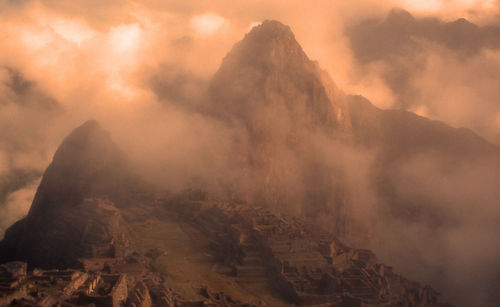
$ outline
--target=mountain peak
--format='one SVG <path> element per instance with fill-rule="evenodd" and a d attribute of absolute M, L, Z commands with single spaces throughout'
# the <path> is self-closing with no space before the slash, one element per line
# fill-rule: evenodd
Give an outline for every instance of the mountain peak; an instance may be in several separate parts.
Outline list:
<path fill-rule="evenodd" d="M 275 114 L 279 114 L 279 119 L 292 124 L 282 124 L 290 127 L 290 131 L 302 131 L 306 128 L 332 131 L 337 129 L 344 130 L 346 117 L 340 101 L 334 98 L 336 89 L 332 89 L 331 84 L 325 84 L 325 72 L 320 69 L 318 64 L 309 59 L 296 39 L 290 27 L 274 20 L 266 20 L 251 30 L 240 42 L 236 43 L 224 59 L 221 66 L 214 76 L 210 85 L 210 102 L 206 106 L 206 112 L 233 121 L 238 121 L 249 129 L 253 134 L 266 135 L 274 133 Z"/>
<path fill-rule="evenodd" d="M 290 27 L 278 21 L 274 20 L 265 20 L 260 24 L 252 28 L 252 29 L 247 35 L 249 38 L 253 36 L 256 37 L 262 37 L 266 39 L 266 40 L 271 39 L 287 38 L 291 39 L 295 39 L 294 35 Z"/>
<path fill-rule="evenodd" d="M 391 23 L 401 24 L 404 25 L 415 22 L 416 21 L 412 14 L 404 9 L 396 8 L 391 9 L 391 10 L 386 18 L 386 22 Z"/>
<path fill-rule="evenodd" d="M 230 57 L 233 53 L 245 53 L 245 56 L 249 56 L 252 53 L 264 60 L 267 57 L 284 60 L 291 57 L 295 57 L 298 55 L 302 60 L 307 58 L 300 45 L 296 40 L 294 35 L 290 27 L 274 20 L 265 20 L 260 25 L 256 26 L 249 32 L 245 36 L 242 41 L 235 45 L 231 53 L 226 58 Z"/>
<path fill-rule="evenodd" d="M 124 155 L 115 145 L 108 132 L 101 127 L 97 121 L 90 120 L 73 130 L 63 141 L 55 153 L 52 161 L 45 173 L 39 186 L 29 213 L 28 217 L 36 216 L 42 213 L 49 213 L 54 209 L 77 204 L 85 197 L 89 196 L 111 183 L 116 174 L 121 172 L 122 167 L 125 163 Z"/>

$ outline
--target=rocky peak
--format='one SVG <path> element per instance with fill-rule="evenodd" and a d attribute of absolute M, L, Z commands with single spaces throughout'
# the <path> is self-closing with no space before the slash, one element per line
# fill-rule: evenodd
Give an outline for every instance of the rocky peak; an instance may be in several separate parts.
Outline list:
<path fill-rule="evenodd" d="M 254 60 L 268 60 L 273 59 L 276 61 L 284 61 L 288 58 L 292 58 L 297 57 L 302 60 L 307 60 L 307 58 L 298 42 L 297 42 L 293 33 L 290 27 L 274 20 L 266 20 L 259 25 L 254 27 L 250 32 L 246 34 L 244 38 L 239 44 L 235 46 L 234 51 L 245 53 L 249 59 L 255 56 Z"/>
<path fill-rule="evenodd" d="M 285 127 L 283 132 L 316 129 L 328 131 L 345 130 L 349 125 L 341 99 L 336 99 L 335 92 L 339 92 L 329 79 L 325 84 L 325 72 L 320 69 L 317 63 L 308 58 L 289 27 L 277 21 L 266 21 L 255 27 L 240 41 L 236 44 L 224 59 L 220 68 L 213 78 L 209 88 L 210 98 L 205 108 L 205 112 L 233 121 L 238 121 L 248 128 L 254 134 L 265 135 L 276 131 L 276 120 L 278 120 L 280 128 Z"/>
<path fill-rule="evenodd" d="M 66 137 L 56 152 L 51 163 L 47 169 L 38 188 L 32 205 L 28 215 L 31 218 L 41 213 L 45 214 L 63 207 L 79 204 L 85 197 L 89 197 L 109 189 L 124 172 L 125 159 L 123 153 L 116 147 L 109 134 L 95 121 L 88 121 L 72 131 L 70 135 Z"/>
<path fill-rule="evenodd" d="M 317 145 L 316 140 L 339 138 L 350 132 L 350 118 L 341 93 L 336 87 L 326 72 L 320 69 L 318 64 L 308 58 L 289 27 L 277 21 L 265 21 L 260 25 L 255 27 L 239 42 L 229 52 L 211 81 L 205 111 L 227 123 L 240 127 L 247 133 L 248 140 L 247 144 L 236 143 L 234 151 L 242 163 L 247 177 L 242 179 L 243 184 L 256 178 L 251 189 L 242 189 L 233 193 L 244 199 L 252 201 L 256 199 L 261 203 L 286 210 L 293 208 L 314 208 L 312 215 L 324 208 L 327 203 L 342 203 L 343 199 L 340 192 L 332 192 L 332 179 L 341 177 L 331 175 L 311 153 Z M 285 182 L 302 182 L 303 178 L 316 178 L 307 182 L 302 195 L 296 197 L 292 196 Z"/>

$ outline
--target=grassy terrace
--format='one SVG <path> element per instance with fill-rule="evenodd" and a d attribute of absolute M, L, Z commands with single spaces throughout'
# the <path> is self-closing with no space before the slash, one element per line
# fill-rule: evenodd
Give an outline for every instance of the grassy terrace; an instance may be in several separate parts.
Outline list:
<path fill-rule="evenodd" d="M 266 280 L 259 283 L 239 283 L 236 277 L 230 275 L 232 269 L 215 261 L 209 248 L 210 238 L 189 224 L 181 222 L 173 215 L 168 214 L 144 214 L 140 221 L 133 221 L 128 223 L 134 247 L 140 254 L 146 254 L 152 250 L 156 250 L 157 256 L 152 265 L 160 272 L 166 275 L 168 284 L 184 297 L 192 300 L 205 299 L 199 293 L 200 288 L 208 285 L 212 291 L 223 292 L 238 300 L 256 304 L 260 301 L 265 301 L 267 305 L 276 306 L 284 306 L 288 305 L 272 288 Z"/>

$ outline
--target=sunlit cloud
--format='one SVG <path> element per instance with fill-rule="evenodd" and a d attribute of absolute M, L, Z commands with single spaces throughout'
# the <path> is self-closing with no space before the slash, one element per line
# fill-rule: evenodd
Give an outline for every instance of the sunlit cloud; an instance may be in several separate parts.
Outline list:
<path fill-rule="evenodd" d="M 207 123 L 197 115 L 186 116 L 182 111 L 168 109 L 175 103 L 159 99 L 145 80 L 151 74 L 162 76 L 160 85 L 174 97 L 177 89 L 184 100 L 194 100 L 220 65 L 223 57 L 242 36 L 265 19 L 277 19 L 290 26 L 306 53 L 328 71 L 338 87 L 348 94 L 362 94 L 381 109 L 397 108 L 398 93 L 389 86 L 383 74 L 389 69 L 410 66 L 417 61 L 410 53 L 403 53 L 404 61 L 358 65 L 344 31 L 344 26 L 372 18 L 383 17 L 393 6 L 406 9 L 417 18 L 424 15 L 434 17 L 444 23 L 462 17 L 474 22 L 486 16 L 498 23 L 498 11 L 493 0 L 365 0 L 343 1 L 319 0 L 312 3 L 300 0 L 278 1 L 243 0 L 233 5 L 227 1 L 177 1 L 146 1 L 130 3 L 126 1 L 0 1 L 0 40 L 0 65 L 13 67 L 55 99 L 64 109 L 64 120 L 45 117 L 37 110 L 29 110 L 13 103 L 6 106 L 0 101 L 0 120 L 5 130 L 12 130 L 23 145 L 28 144 L 33 147 L 14 155 L 0 147 L 0 175 L 8 173 L 12 168 L 44 170 L 62 136 L 83 120 L 95 117 L 115 132 L 132 125 L 135 138 L 117 133 L 123 143 L 136 138 L 145 143 L 135 149 L 140 160 L 154 156 L 148 164 L 165 159 L 178 176 L 171 176 L 181 183 L 187 167 L 193 174 L 204 167 L 210 167 L 210 175 L 224 167 L 224 163 L 193 162 L 201 148 L 225 148 L 214 144 L 231 139 L 230 134 L 221 134 L 211 121 Z M 468 59 L 457 57 L 453 51 L 443 50 L 431 44 L 421 44 L 424 60 L 409 81 L 421 94 L 419 103 L 408 109 L 420 115 L 440 120 L 457 127 L 478 127 L 476 131 L 500 144 L 500 110 L 497 105 L 500 52 L 482 52 Z M 41 118 L 44 127 L 59 126 L 57 132 L 49 131 L 39 138 L 39 126 L 32 125 L 32 118 Z M 23 203 L 26 210 L 30 200 L 28 193 L 11 195 L 12 204 Z M 477 10 L 487 12 L 476 16 L 476 20 L 468 18 Z M 168 147 L 167 156 L 160 148 L 165 144 L 176 144 Z M 43 139 L 43 144 L 33 143 L 25 134 L 36 140 Z M 168 143 L 157 140 L 170 137 Z M 418 42 L 412 36 L 411 43 Z"/>
<path fill-rule="evenodd" d="M 115 51 L 120 53 L 133 52 L 139 47 L 142 30 L 138 24 L 134 23 L 135 24 L 124 24 L 111 28 L 109 35 L 109 39 L 112 47 Z"/>
<path fill-rule="evenodd" d="M 394 4 L 398 5 L 412 11 L 423 12 L 455 11 L 461 11 L 471 9 L 490 9 L 494 8 L 496 4 L 496 0 L 428 0 L 424 1 L 416 0 L 393 0 Z"/>
<path fill-rule="evenodd" d="M 198 34 L 202 36 L 209 36 L 215 34 L 219 30 L 227 23 L 226 19 L 216 14 L 212 13 L 203 13 L 205 14 L 198 15 L 191 18 L 190 23 L 192 27 L 196 32 Z"/>
<path fill-rule="evenodd" d="M 94 31 L 87 25 L 83 22 L 76 20 L 70 20 L 58 18 L 50 22 L 50 26 L 54 31 L 65 39 L 73 42 L 80 46 L 83 41 L 90 39 L 95 35 L 95 31 Z"/>

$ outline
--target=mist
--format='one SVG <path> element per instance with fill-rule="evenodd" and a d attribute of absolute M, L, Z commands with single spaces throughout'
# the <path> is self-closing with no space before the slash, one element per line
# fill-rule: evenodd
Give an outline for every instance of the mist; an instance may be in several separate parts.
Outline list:
<path fill-rule="evenodd" d="M 336 101 L 347 103 L 347 94 L 363 95 L 379 108 L 407 111 L 457 127 L 466 127 L 496 146 L 500 143 L 499 64 L 498 3 L 479 1 L 431 1 L 435 5 L 420 6 L 410 1 L 378 1 L 360 0 L 347 3 L 318 1 L 313 5 L 298 1 L 242 1 L 236 8 L 225 1 L 196 2 L 192 1 L 105 2 L 0 1 L 1 48 L 0 56 L 0 233 L 27 213 L 40 178 L 64 136 L 85 120 L 96 119 L 112 134 L 114 140 L 125 152 L 139 174 L 156 185 L 175 193 L 191 188 L 200 188 L 221 199 L 235 199 L 272 207 L 276 211 L 292 214 L 305 214 L 318 223 L 337 232 L 350 244 L 373 249 L 380 258 L 411 278 L 430 284 L 444 294 L 444 299 L 456 304 L 488 306 L 498 302 L 500 243 L 497 237 L 500 194 L 495 186 L 500 180 L 499 154 L 467 155 L 450 151 L 448 156 L 425 150 L 399 155 L 390 164 L 380 164 L 389 159 L 382 147 L 364 147 L 349 141 L 326 139 L 322 133 L 304 131 L 293 148 L 285 136 L 301 121 L 277 107 L 257 109 L 256 113 L 273 133 L 270 146 L 257 153 L 251 153 L 256 140 L 242 121 L 226 122 L 205 108 L 216 103 L 210 100 L 210 82 L 231 47 L 256 25 L 267 19 L 276 19 L 290 26 L 306 54 L 332 77 Z M 328 196 L 311 201 L 311 194 Z M 303 204 L 315 204 L 312 210 Z"/>

